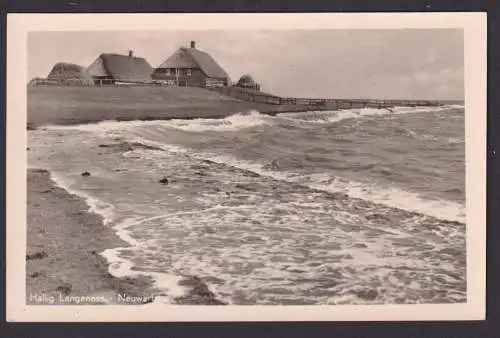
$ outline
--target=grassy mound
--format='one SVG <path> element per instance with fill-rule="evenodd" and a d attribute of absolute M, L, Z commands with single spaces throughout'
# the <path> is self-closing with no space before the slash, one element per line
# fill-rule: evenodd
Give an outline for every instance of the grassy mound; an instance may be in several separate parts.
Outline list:
<path fill-rule="evenodd" d="M 136 86 L 132 87 L 102 87 L 96 86 L 82 87 L 60 86 L 37 86 L 28 90 L 28 121 L 33 128 L 43 124 L 75 124 L 96 122 L 106 120 L 162 120 L 176 118 L 188 119 L 193 118 L 222 118 L 235 113 L 240 113 L 257 110 L 263 113 L 304 110 L 305 107 L 262 104 L 244 101 L 214 91 L 191 87 L 182 88 Z"/>

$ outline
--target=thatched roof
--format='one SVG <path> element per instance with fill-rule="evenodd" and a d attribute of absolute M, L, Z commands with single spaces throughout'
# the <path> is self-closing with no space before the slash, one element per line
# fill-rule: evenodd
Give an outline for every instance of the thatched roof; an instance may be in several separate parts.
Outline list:
<path fill-rule="evenodd" d="M 81 66 L 76 64 L 60 62 L 56 64 L 55 64 L 50 72 L 47 77 L 49 79 L 54 79 L 78 77 L 82 73 L 86 70 Z"/>
<path fill-rule="evenodd" d="M 50 80 L 68 81 L 79 82 L 87 84 L 92 84 L 93 82 L 92 76 L 86 72 L 85 68 L 79 65 L 71 63 L 60 62 L 55 64 L 50 73 L 48 74 L 47 79 Z"/>
<path fill-rule="evenodd" d="M 28 82 L 27 86 L 30 87 L 36 86 L 40 80 L 40 78 L 38 77 L 36 77 L 32 79 Z"/>
<path fill-rule="evenodd" d="M 229 75 L 225 71 L 208 53 L 194 48 L 187 48 L 181 47 L 171 56 L 159 66 L 156 68 L 200 68 L 209 78 L 229 79 Z"/>
<path fill-rule="evenodd" d="M 194 60 L 189 53 L 187 53 L 185 48 L 180 48 L 159 66 L 156 68 L 178 68 L 182 69 L 187 68 L 187 69 L 192 68 L 200 68 L 198 64 Z"/>
<path fill-rule="evenodd" d="M 151 76 L 153 69 L 147 61 L 143 58 L 117 54 L 101 54 L 91 66 L 86 70 L 93 76 L 110 76 L 117 80 L 135 82 L 151 82 Z"/>
<path fill-rule="evenodd" d="M 254 86 L 256 83 L 253 78 L 249 75 L 247 74 L 243 74 L 245 75 L 242 75 L 237 83 L 240 86 Z"/>

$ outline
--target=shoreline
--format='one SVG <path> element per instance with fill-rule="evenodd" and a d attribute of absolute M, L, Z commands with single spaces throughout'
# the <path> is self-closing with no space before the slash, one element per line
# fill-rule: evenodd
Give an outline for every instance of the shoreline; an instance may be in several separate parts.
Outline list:
<path fill-rule="evenodd" d="M 216 120 L 224 119 L 237 114 L 248 115 L 255 109 L 250 109 L 249 111 L 245 112 L 223 113 L 211 115 L 204 114 L 182 115 L 156 116 L 137 117 L 133 116 L 110 118 L 104 117 L 92 119 L 82 119 L 76 118 L 64 120 L 53 120 L 42 122 L 27 122 L 27 131 L 34 130 L 48 126 L 69 126 L 93 124 L 97 124 L 103 122 L 119 122 L 150 121 L 193 120 L 201 119 Z M 279 114 L 292 113 L 315 112 L 331 112 L 329 111 L 341 112 L 341 109 L 325 109 L 321 108 L 317 109 L 311 109 L 302 107 L 293 109 L 266 111 L 255 111 L 260 114 L 274 117 Z M 389 108 L 380 108 L 384 110 Z"/>
<path fill-rule="evenodd" d="M 105 225 L 103 217 L 91 211 L 89 206 L 84 198 L 70 193 L 56 184 L 48 170 L 29 168 L 27 175 L 27 239 L 26 262 L 26 305 L 141 305 L 154 302 L 155 298 L 164 296 L 163 291 L 156 288 L 154 279 L 146 274 L 137 273 L 132 276 L 116 277 L 109 272 L 110 262 L 102 255 L 106 250 L 127 247 L 131 245 L 120 238 L 114 229 Z M 227 305 L 218 299 L 203 279 L 197 276 L 183 276 L 179 285 L 188 289 L 185 294 L 173 299 L 176 305 Z"/>
<path fill-rule="evenodd" d="M 66 125 L 95 123 L 108 120 L 123 121 L 137 120 L 141 121 L 202 118 L 211 119 L 221 119 L 239 113 L 246 113 L 255 110 L 262 114 L 273 116 L 280 113 L 289 113 L 309 111 L 329 111 L 356 108 L 363 108 L 362 104 L 358 106 L 324 106 L 301 104 L 270 104 L 242 100 L 213 91 L 201 88 L 191 87 L 172 88 L 168 87 L 52 87 L 41 87 L 28 87 L 27 94 L 27 121 L 30 126 L 35 127 L 48 124 L 57 125 Z M 381 108 L 376 104 L 367 104 L 367 108 Z"/>
<path fill-rule="evenodd" d="M 39 123 L 27 122 L 27 130 L 33 130 L 47 126 L 53 125 L 66 126 L 93 124 L 104 122 L 122 122 L 145 121 L 160 121 L 183 120 L 191 120 L 202 119 L 219 120 L 238 114 L 248 115 L 252 110 L 244 113 L 238 112 L 233 113 L 209 115 L 202 115 L 204 114 L 196 115 L 178 116 L 174 115 L 170 116 L 154 116 L 137 118 L 133 117 L 120 117 L 113 119 L 102 118 L 100 119 L 75 119 L 59 121 L 52 121 L 45 123 Z M 300 109 L 295 110 L 275 111 L 258 111 L 259 114 L 274 116 L 284 113 L 300 113 L 308 110 Z M 331 110 L 322 110 L 326 112 Z"/>
<path fill-rule="evenodd" d="M 27 239 L 26 262 L 26 305 L 64 304 L 97 305 L 122 303 L 133 304 L 151 302 L 145 296 L 151 296 L 154 292 L 152 279 L 144 276 L 133 278 L 116 278 L 109 273 L 107 260 L 99 254 L 111 247 L 125 246 L 129 244 L 119 239 L 112 229 L 104 225 L 102 217 L 89 211 L 89 206 L 83 198 L 70 194 L 65 190 L 57 186 L 51 178 L 50 172 L 42 169 L 28 169 L 27 180 Z M 124 301 L 127 296 L 134 301 Z"/>
<path fill-rule="evenodd" d="M 137 120 L 159 120 L 201 118 L 222 118 L 239 113 L 245 113 L 255 110 L 260 112 L 273 114 L 286 111 L 297 111 L 298 107 L 294 106 L 280 106 L 242 101 L 208 90 L 197 88 L 146 88 L 138 87 L 133 90 L 129 88 L 111 88 L 45 87 L 28 88 L 27 99 L 27 121 L 29 125 L 36 126 L 48 124 L 62 125 L 69 124 L 81 124 L 97 122 L 108 120 L 124 121 Z M 298 108 L 303 110 L 303 106 Z"/>

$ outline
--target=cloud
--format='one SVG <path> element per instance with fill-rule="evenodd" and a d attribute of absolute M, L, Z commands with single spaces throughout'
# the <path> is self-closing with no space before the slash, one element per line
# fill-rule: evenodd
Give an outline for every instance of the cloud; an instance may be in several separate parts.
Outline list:
<path fill-rule="evenodd" d="M 60 61 L 72 62 L 87 66 L 102 52 L 126 53 L 131 48 L 136 55 L 145 57 L 153 66 L 157 66 L 180 46 L 187 46 L 191 40 L 196 40 L 198 48 L 208 51 L 235 81 L 243 74 L 248 73 L 261 83 L 262 89 L 281 95 L 290 96 L 335 97 L 404 97 L 438 99 L 463 99 L 463 34 L 462 30 L 440 29 L 397 29 L 393 30 L 309 30 L 275 31 L 256 30 L 246 31 L 118 32 L 55 32 L 31 33 L 28 43 L 28 72 L 30 77 L 47 75 L 53 65 Z"/>

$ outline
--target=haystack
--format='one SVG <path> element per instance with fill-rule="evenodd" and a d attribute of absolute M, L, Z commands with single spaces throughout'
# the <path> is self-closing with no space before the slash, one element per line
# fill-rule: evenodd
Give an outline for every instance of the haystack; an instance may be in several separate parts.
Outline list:
<path fill-rule="evenodd" d="M 33 87 L 37 85 L 40 81 L 41 79 L 38 77 L 36 77 L 34 78 L 29 81 L 27 86 L 29 87 Z"/>
<path fill-rule="evenodd" d="M 86 72 L 85 68 L 81 66 L 76 64 L 60 62 L 55 65 L 52 69 L 47 78 L 49 80 L 57 80 L 63 83 L 68 84 L 75 84 L 92 85 L 94 84 L 92 76 Z"/>
<path fill-rule="evenodd" d="M 260 88 L 260 87 L 250 75 L 246 74 L 245 74 L 241 76 L 236 85 L 237 86 L 243 88 L 247 88 L 256 89 Z"/>

